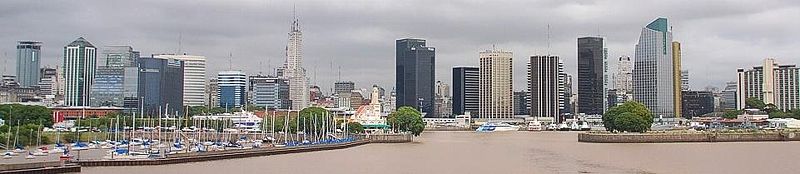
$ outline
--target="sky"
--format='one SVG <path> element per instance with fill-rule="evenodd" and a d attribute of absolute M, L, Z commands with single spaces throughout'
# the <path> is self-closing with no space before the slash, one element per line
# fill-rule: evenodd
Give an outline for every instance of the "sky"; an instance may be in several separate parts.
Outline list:
<path fill-rule="evenodd" d="M 129 45 L 144 55 L 164 53 L 182 53 L 207 56 L 208 74 L 213 75 L 222 70 L 242 70 L 249 74 L 270 74 L 285 61 L 285 49 L 291 22 L 295 16 L 300 22 L 304 38 L 303 63 L 312 84 L 317 84 L 326 92 L 330 91 L 335 80 L 352 81 L 362 89 L 376 84 L 390 90 L 394 85 L 395 40 L 403 38 L 424 38 L 429 46 L 436 47 L 436 79 L 451 84 L 453 66 L 477 66 L 479 52 L 494 47 L 513 51 L 513 74 L 515 91 L 525 89 L 525 65 L 530 55 L 547 54 L 559 55 L 564 60 L 567 72 L 576 77 L 577 37 L 601 36 L 606 38 L 610 73 L 615 71 L 616 59 L 624 54 L 633 57 L 636 43 L 643 27 L 658 17 L 668 17 L 675 40 L 682 43 L 682 68 L 689 71 L 691 89 L 700 90 L 708 86 L 724 87 L 725 81 L 735 81 L 736 69 L 759 65 L 768 56 L 783 64 L 800 64 L 800 19 L 800 1 L 792 0 L 759 1 L 745 0 L 716 1 L 676 0 L 522 0 L 516 1 L 432 0 L 295 0 L 169 0 L 107 1 L 103 0 L 2 0 L 0 4 L 0 59 L 2 74 L 14 74 L 16 55 L 15 45 L 17 40 L 34 40 L 43 42 L 43 66 L 61 65 L 64 46 L 79 37 L 84 37 L 96 46 Z"/>

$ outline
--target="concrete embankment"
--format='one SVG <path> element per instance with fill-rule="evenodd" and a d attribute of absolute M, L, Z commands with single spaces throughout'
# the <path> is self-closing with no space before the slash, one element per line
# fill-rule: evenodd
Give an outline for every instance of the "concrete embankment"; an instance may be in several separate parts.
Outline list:
<path fill-rule="evenodd" d="M 800 141 L 800 132 L 760 131 L 762 132 L 704 132 L 686 133 L 680 132 L 672 133 L 668 132 L 662 133 L 621 133 L 617 134 L 607 133 L 580 133 L 578 136 L 578 142 L 603 143 L 668 143 L 691 142 L 746 142 L 769 141 Z"/>
<path fill-rule="evenodd" d="M 52 161 L 50 162 L 41 162 L 29 163 L 7 164 L 0 164 L 0 174 L 47 174 L 62 173 L 77 172 L 81 172 L 81 166 L 71 163 L 66 163 L 62 161 Z"/>

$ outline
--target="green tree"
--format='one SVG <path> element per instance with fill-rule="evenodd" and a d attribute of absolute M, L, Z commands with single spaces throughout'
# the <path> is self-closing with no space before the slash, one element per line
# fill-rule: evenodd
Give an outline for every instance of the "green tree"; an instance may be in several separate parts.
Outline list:
<path fill-rule="evenodd" d="M 737 118 L 737 116 L 742 114 L 742 110 L 726 110 L 723 115 L 722 117 L 725 118 L 729 119 L 733 119 Z"/>
<path fill-rule="evenodd" d="M 350 122 L 348 123 L 347 124 L 347 128 L 349 133 L 362 133 L 364 132 L 364 128 L 360 123 L 356 122 Z"/>
<path fill-rule="evenodd" d="M 35 124 L 52 125 L 52 111 L 44 106 L 39 106 L 16 104 L 5 104 L 0 106 L 0 115 L 5 122 L 7 124 L 16 125 L 19 120 L 20 125 L 31 124 Z"/>
<path fill-rule="evenodd" d="M 424 130 L 425 124 L 422 119 L 421 114 L 418 110 L 408 106 L 404 106 L 399 108 L 394 112 L 389 115 L 387 121 L 389 125 L 393 127 L 402 132 L 411 132 L 415 136 L 419 136 L 422 132 Z"/>
<path fill-rule="evenodd" d="M 747 98 L 745 102 L 746 106 L 746 108 L 751 109 L 764 109 L 766 106 L 766 104 L 761 100 L 757 98 L 753 97 L 749 98 Z"/>
<path fill-rule="evenodd" d="M 617 131 L 624 132 L 622 131 L 633 132 L 643 132 L 647 131 L 650 127 L 653 121 L 653 115 L 647 107 L 642 104 L 638 102 L 632 101 L 628 101 L 621 105 L 612 107 L 604 114 L 602 119 L 605 127 L 608 131 Z M 638 117 L 639 119 L 628 118 L 632 116 Z M 625 113 L 625 119 L 620 117 Z M 628 125 L 630 124 L 637 124 L 635 125 Z M 619 124 L 625 124 L 623 125 L 617 125 Z M 618 121 L 618 119 L 622 119 Z"/>

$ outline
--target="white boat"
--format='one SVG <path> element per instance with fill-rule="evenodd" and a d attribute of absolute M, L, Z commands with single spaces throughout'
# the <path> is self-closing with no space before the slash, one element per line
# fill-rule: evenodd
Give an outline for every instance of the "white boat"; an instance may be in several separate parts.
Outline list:
<path fill-rule="evenodd" d="M 587 131 L 591 130 L 591 128 L 587 122 L 585 121 L 583 121 L 580 126 L 580 130 L 583 131 Z"/>
<path fill-rule="evenodd" d="M 562 123 L 558 125 L 558 130 L 561 131 L 569 131 L 570 129 L 569 125 L 566 123 Z"/>
<path fill-rule="evenodd" d="M 507 124 L 509 123 L 497 122 L 487 122 L 479 127 L 479 128 L 475 130 L 478 132 L 492 132 L 511 131 L 517 131 L 519 130 L 519 126 L 513 125 Z"/>
<path fill-rule="evenodd" d="M 548 125 L 546 129 L 547 130 L 554 131 L 558 129 L 558 125 L 553 123 L 552 123 Z"/>
<path fill-rule="evenodd" d="M 27 156 L 26 155 L 25 159 L 35 159 L 35 157 L 30 151 Z"/>
<path fill-rule="evenodd" d="M 580 125 L 576 122 L 571 122 L 570 127 L 571 130 L 574 131 L 580 131 Z"/>
<path fill-rule="evenodd" d="M 542 127 L 541 122 L 535 120 L 535 121 L 528 122 L 527 129 L 527 131 L 541 131 L 542 129 Z"/>

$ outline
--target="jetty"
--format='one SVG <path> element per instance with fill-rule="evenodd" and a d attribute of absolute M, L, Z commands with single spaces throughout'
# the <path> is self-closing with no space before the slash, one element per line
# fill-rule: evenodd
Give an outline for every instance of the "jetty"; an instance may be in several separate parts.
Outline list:
<path fill-rule="evenodd" d="M 710 131 L 688 132 L 679 131 L 673 132 L 668 131 L 664 132 L 630 133 L 587 132 L 578 134 L 578 141 L 590 143 L 676 143 L 699 142 L 748 142 L 771 141 L 800 141 L 800 132 L 796 131 L 719 131 Z"/>

